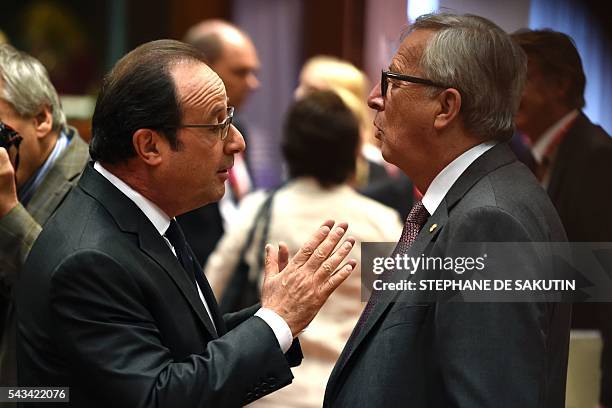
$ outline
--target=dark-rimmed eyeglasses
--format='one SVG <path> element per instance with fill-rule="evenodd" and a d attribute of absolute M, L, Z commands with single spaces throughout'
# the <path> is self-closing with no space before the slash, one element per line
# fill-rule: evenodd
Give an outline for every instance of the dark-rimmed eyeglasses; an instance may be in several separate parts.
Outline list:
<path fill-rule="evenodd" d="M 229 106 L 227 109 L 226 117 L 221 123 L 217 124 L 183 124 L 178 127 L 183 128 L 204 128 L 212 130 L 214 132 L 219 132 L 220 139 L 223 141 L 227 138 L 233 119 L 234 111 L 234 107 Z"/>
<path fill-rule="evenodd" d="M 430 86 L 441 88 L 449 88 L 449 86 L 437 83 L 428 79 L 420 78 L 390 71 L 381 70 L 381 94 L 384 98 L 387 92 L 388 86 L 388 80 L 389 78 L 397 80 L 402 81 L 420 84 Z"/>

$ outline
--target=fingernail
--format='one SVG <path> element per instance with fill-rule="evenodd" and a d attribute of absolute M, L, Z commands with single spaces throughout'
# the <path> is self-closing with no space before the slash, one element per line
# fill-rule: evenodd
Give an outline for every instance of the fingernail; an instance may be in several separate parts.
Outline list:
<path fill-rule="evenodd" d="M 324 226 L 322 227 L 322 231 L 324 234 L 328 234 L 330 232 L 330 228 L 328 226 Z"/>
<path fill-rule="evenodd" d="M 337 235 L 342 236 L 344 234 L 345 230 L 342 228 L 337 228 L 335 231 Z"/>
<path fill-rule="evenodd" d="M 347 264 L 347 270 L 349 271 L 353 270 L 353 266 L 349 264 L 348 266 Z"/>
<path fill-rule="evenodd" d="M 349 242 L 345 242 L 344 245 L 345 249 L 350 249 L 352 248 L 352 244 Z"/>

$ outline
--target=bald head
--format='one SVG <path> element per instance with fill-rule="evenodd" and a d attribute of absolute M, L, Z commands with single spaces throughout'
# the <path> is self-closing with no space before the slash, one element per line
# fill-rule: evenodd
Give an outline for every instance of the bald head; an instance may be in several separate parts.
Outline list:
<path fill-rule="evenodd" d="M 195 46 L 203 52 L 210 66 L 221 78 L 225 84 L 230 104 L 239 109 L 250 93 L 259 87 L 259 82 L 256 76 L 260 64 L 253 43 L 247 34 L 235 26 L 223 20 L 206 20 L 190 28 L 185 36 L 184 41 Z"/>

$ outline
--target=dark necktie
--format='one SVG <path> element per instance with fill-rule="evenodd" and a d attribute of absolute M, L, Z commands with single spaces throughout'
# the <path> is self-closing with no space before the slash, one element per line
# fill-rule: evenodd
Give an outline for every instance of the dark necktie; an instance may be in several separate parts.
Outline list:
<path fill-rule="evenodd" d="M 429 214 L 425 208 L 421 201 L 416 201 L 406 219 L 400 239 L 393 252 L 391 257 L 395 257 L 396 254 L 402 254 L 407 253 L 420 231 L 427 221 Z M 382 295 L 382 291 L 373 291 L 368 302 L 365 307 L 356 325 L 354 332 L 351 337 L 351 341 L 347 345 L 348 350 L 343 355 L 343 364 L 346 359 L 352 350 L 353 342 L 362 330 L 370 315 Z M 391 270 L 386 270 L 381 276 L 381 280 L 388 280 L 391 274 Z"/>
<path fill-rule="evenodd" d="M 198 294 L 198 285 L 201 292 L 205 294 L 205 288 L 207 288 L 207 284 L 204 280 L 203 271 L 195 267 L 195 263 L 189 251 L 185 237 L 179 225 L 176 220 L 172 219 L 169 226 L 164 235 L 170 242 L 174 248 L 177 257 L 186 272 L 194 279 L 196 284 L 195 289 Z"/>

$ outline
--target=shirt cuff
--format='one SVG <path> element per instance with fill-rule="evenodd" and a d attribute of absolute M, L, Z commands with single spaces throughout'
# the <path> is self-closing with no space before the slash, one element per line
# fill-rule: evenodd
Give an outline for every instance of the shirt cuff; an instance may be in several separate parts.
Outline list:
<path fill-rule="evenodd" d="M 286 353 L 289 349 L 293 341 L 293 337 L 289 327 L 282 317 L 270 309 L 264 308 L 260 308 L 254 315 L 264 320 L 272 330 L 278 342 L 283 353 Z"/>

